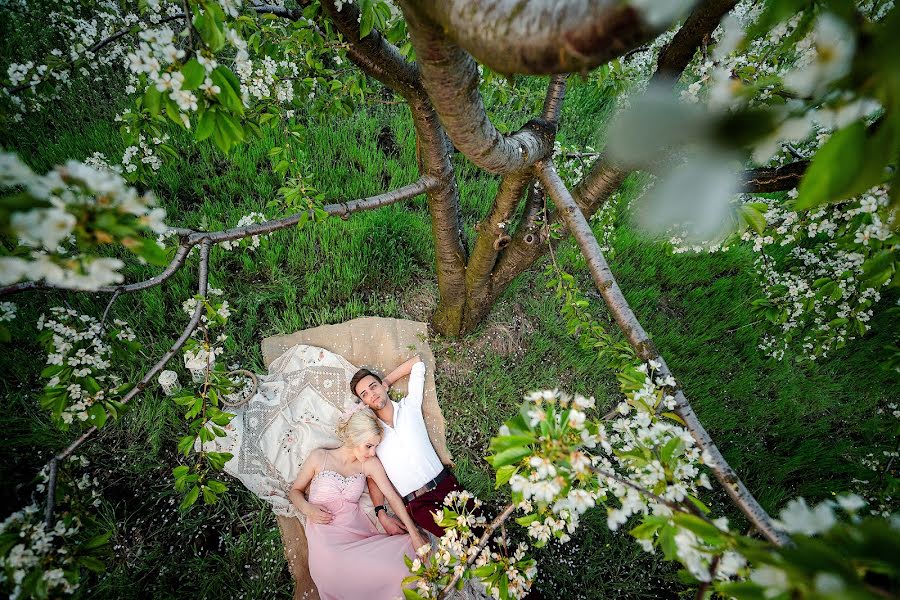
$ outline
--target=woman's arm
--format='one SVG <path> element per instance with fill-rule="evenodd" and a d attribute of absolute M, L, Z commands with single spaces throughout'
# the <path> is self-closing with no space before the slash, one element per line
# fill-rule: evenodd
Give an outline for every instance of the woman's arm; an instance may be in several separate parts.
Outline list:
<path fill-rule="evenodd" d="M 364 464 L 364 470 L 367 476 L 373 479 L 384 495 L 394 512 L 406 527 L 412 539 L 413 544 L 416 549 L 428 543 L 419 531 L 405 507 L 399 495 L 389 480 L 379 459 L 377 457 L 366 460 Z"/>
<path fill-rule="evenodd" d="M 400 379 L 409 375 L 414 364 L 421 361 L 421 357 L 417 354 L 412 357 L 397 367 L 382 380 L 383 384 L 389 386 Z"/>
<path fill-rule="evenodd" d="M 386 510 L 377 511 L 377 518 L 384 528 L 386 533 L 390 535 L 397 535 L 407 533 L 406 527 L 394 517 L 388 515 Z M 370 496 L 375 506 L 384 505 L 385 497 L 381 490 L 372 478 L 367 478 L 367 483 Z"/>
<path fill-rule="evenodd" d="M 297 509 L 309 519 L 316 523 L 325 524 L 330 523 L 333 517 L 325 507 L 308 502 L 304 492 L 315 475 L 316 469 L 314 465 L 321 464 L 324 457 L 324 452 L 321 448 L 312 452 L 304 463 L 288 494 L 290 500 Z"/>

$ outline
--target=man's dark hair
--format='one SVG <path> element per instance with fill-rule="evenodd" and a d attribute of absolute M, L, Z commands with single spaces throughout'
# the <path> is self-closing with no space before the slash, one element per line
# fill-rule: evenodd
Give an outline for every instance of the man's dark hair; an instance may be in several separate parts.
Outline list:
<path fill-rule="evenodd" d="M 382 379 L 375 373 L 365 368 L 361 368 L 354 374 L 350 381 L 350 385 L 351 393 L 358 398 L 359 397 L 356 391 L 357 384 L 363 379 L 367 376 L 371 376 L 375 378 L 379 383 L 382 383 Z"/>

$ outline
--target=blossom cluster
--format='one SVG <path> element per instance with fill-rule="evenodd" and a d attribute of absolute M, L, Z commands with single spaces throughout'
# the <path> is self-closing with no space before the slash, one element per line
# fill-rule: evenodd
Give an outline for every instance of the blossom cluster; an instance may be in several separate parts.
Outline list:
<path fill-rule="evenodd" d="M 249 250 L 253 250 L 260 247 L 262 235 L 254 235 L 249 237 L 244 237 L 234 240 L 227 240 L 220 243 L 221 246 L 227 250 L 231 250 L 237 248 L 245 248 Z M 264 223 L 267 219 L 264 214 L 257 212 L 252 212 L 241 217 L 235 227 L 239 228 L 259 223 Z"/>
<path fill-rule="evenodd" d="M 753 304 L 776 329 L 763 336 L 760 347 L 766 354 L 780 360 L 791 350 L 810 360 L 827 357 L 829 353 L 868 331 L 883 289 L 894 279 L 892 270 L 873 271 L 875 262 L 895 252 L 899 239 L 893 232 L 895 215 L 890 211 L 889 189 L 885 186 L 878 186 L 856 197 L 807 211 L 796 211 L 779 198 L 763 198 L 741 195 L 738 201 L 759 211 L 766 226 L 744 230 L 739 239 L 755 253 L 754 272 L 763 295 Z M 709 245 L 686 244 L 681 237 L 670 238 L 674 252 L 709 252 L 726 251 L 735 240 Z M 791 190 L 787 195 L 788 202 L 797 197 L 797 190 Z"/>
<path fill-rule="evenodd" d="M 55 420 L 64 428 L 75 422 L 91 421 L 100 427 L 106 422 L 108 410 L 116 417 L 122 406 L 115 399 L 121 379 L 111 371 L 114 345 L 118 351 L 115 356 L 120 359 L 138 348 L 134 333 L 126 322 L 115 319 L 113 328 L 107 328 L 93 317 L 65 307 L 50 307 L 48 315 L 42 314 L 37 323 L 39 338 L 47 350 L 47 366 L 41 374 L 48 378 L 41 401 L 43 407 L 51 411 Z"/>
<path fill-rule="evenodd" d="M 158 206 L 152 193 L 139 194 L 117 173 L 108 169 L 100 169 L 75 161 L 69 161 L 43 175 L 36 174 L 13 153 L 2 153 L 0 157 L 0 187 L 10 191 L 21 190 L 29 201 L 24 204 L 18 203 L 9 215 L 9 233 L 15 237 L 23 250 L 15 255 L 0 256 L 0 285 L 8 285 L 22 280 L 43 281 L 56 286 L 89 290 L 121 282 L 123 262 L 116 258 L 95 256 L 86 252 L 102 245 L 118 242 L 141 258 L 158 259 L 158 247 L 144 244 L 141 235 L 148 233 L 159 233 L 169 229 L 164 221 L 166 211 Z"/>
<path fill-rule="evenodd" d="M 38 590 L 43 589 L 43 596 L 70 595 L 80 586 L 80 566 L 89 563 L 93 569 L 103 565 L 89 553 L 91 548 L 82 549 L 77 546 L 86 542 L 96 550 L 104 546 L 107 536 L 100 536 L 89 540 L 85 539 L 86 528 L 81 513 L 89 506 L 94 508 L 100 504 L 99 480 L 86 472 L 69 482 L 66 467 L 85 467 L 90 464 L 86 457 L 73 454 L 60 469 L 59 486 L 62 493 L 58 495 L 59 506 L 52 524 L 45 523 L 44 512 L 35 502 L 10 515 L 0 524 L 0 546 L 7 549 L 0 559 L 0 588 L 7 592 L 10 598 L 39 597 Z M 48 479 L 47 467 L 38 476 L 37 492 L 42 492 Z"/>
<path fill-rule="evenodd" d="M 510 549 L 504 536 L 495 536 L 490 544 L 481 545 L 479 541 L 484 534 L 486 519 L 482 513 L 483 508 L 480 500 L 467 491 L 452 491 L 445 497 L 442 508 L 433 514 L 436 523 L 445 529 L 445 533 L 436 543 L 435 547 L 424 546 L 417 550 L 417 559 L 407 562 L 412 575 L 406 582 L 416 584 L 415 590 L 420 598 L 437 598 L 451 576 L 456 577 L 461 584 L 472 586 L 493 598 L 509 597 L 522 598 L 529 592 L 537 572 L 534 561 L 526 557 L 528 545 L 520 541 L 514 549 Z"/>
<path fill-rule="evenodd" d="M 777 549 L 770 553 L 755 553 L 755 563 L 743 585 L 743 592 L 760 594 L 767 598 L 805 596 L 827 597 L 888 596 L 880 587 L 881 583 L 871 584 L 870 573 L 877 573 L 889 581 L 899 576 L 896 568 L 882 568 L 882 554 L 871 555 L 868 548 L 877 546 L 884 539 L 895 539 L 900 531 L 900 515 L 893 515 L 885 520 L 862 519 L 861 512 L 867 502 L 855 494 L 839 494 L 832 500 L 826 500 L 811 508 L 803 498 L 792 499 L 781 512 L 776 524 L 784 530 L 794 535 L 795 548 L 785 552 Z M 839 555 L 845 564 L 829 560 L 808 560 L 807 556 L 821 556 L 816 554 L 823 547 L 840 548 Z M 719 589 L 727 594 L 730 587 L 726 584 Z"/>

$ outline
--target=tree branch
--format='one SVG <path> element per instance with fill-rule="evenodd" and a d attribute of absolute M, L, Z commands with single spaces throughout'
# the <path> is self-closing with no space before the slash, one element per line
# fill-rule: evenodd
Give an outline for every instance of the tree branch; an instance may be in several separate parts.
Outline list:
<path fill-rule="evenodd" d="M 536 167 L 537 175 L 543 186 L 556 205 L 559 214 L 581 249 L 595 283 L 615 321 L 638 355 L 644 361 L 655 360 L 662 364 L 658 371 L 662 378 L 672 373 L 651 341 L 622 293 L 582 212 L 550 162 L 541 162 Z M 788 541 L 787 536 L 775 527 L 770 517 L 746 487 L 724 458 L 694 412 L 680 388 L 674 392 L 676 404 L 675 411 L 683 421 L 707 459 L 707 464 L 732 500 L 761 533 L 774 544 L 783 545 Z"/>
<path fill-rule="evenodd" d="M 417 65 L 406 60 L 395 46 L 387 41 L 375 27 L 365 38 L 360 39 L 360 11 L 353 2 L 344 2 L 340 10 L 336 8 L 334 0 L 323 0 L 322 6 L 349 46 L 348 51 L 351 59 L 365 72 L 385 85 L 399 93 L 409 100 L 411 95 L 422 94 L 421 80 Z"/>
<path fill-rule="evenodd" d="M 466 268 L 466 284 L 467 288 L 465 318 L 462 331 L 471 331 L 490 309 L 493 284 L 492 274 L 498 258 L 512 239 L 512 220 L 520 199 L 525 191 L 533 188 L 534 176 L 529 168 L 506 174 L 501 181 L 490 212 L 486 219 L 477 225 L 478 235 L 471 255 Z M 554 128 L 558 122 L 566 89 L 566 78 L 562 75 L 554 75 L 549 82 L 542 111 L 542 119 Z M 529 193 L 527 199 L 533 198 L 533 194 Z M 526 212 L 530 209 L 526 205 Z"/>
<path fill-rule="evenodd" d="M 474 562 L 490 540 L 491 535 L 509 518 L 515 509 L 515 504 L 510 503 L 492 521 L 487 527 L 484 533 L 481 537 L 476 547 L 477 551 L 467 558 L 464 566 L 468 567 Z M 455 574 L 440 592 L 437 598 L 442 598 L 448 593 L 452 591 L 461 577 L 461 574 Z"/>
<path fill-rule="evenodd" d="M 447 39 L 439 28 L 419 18 L 414 11 L 405 11 L 411 42 L 415 48 L 424 86 L 429 98 L 454 146 L 478 166 L 490 172 L 504 174 L 528 167 L 551 151 L 553 131 L 549 127 L 533 122 L 514 134 L 506 135 L 499 132 L 487 116 L 478 87 L 480 77 L 475 62 L 470 55 Z"/>
<path fill-rule="evenodd" d="M 690 61 L 703 41 L 717 26 L 721 18 L 734 4 L 734 0 L 703 0 L 695 9 L 657 59 L 657 70 L 652 79 L 658 80 L 665 79 L 669 80 L 681 72 Z M 501 293 L 515 277 L 527 269 L 547 251 L 539 237 L 533 230 L 534 210 L 539 198 L 535 197 L 526 214 L 533 219 L 524 227 L 520 226 L 513 239 L 500 258 L 494 272 L 494 288 L 495 297 Z M 590 217 L 614 194 L 631 171 L 614 164 L 605 154 L 601 154 L 589 171 L 575 187 L 571 193 L 586 217 Z M 549 240 L 549 244 L 558 244 L 560 240 Z M 552 215 L 552 221 L 558 221 L 558 216 Z"/>
<path fill-rule="evenodd" d="M 427 0 L 401 0 L 400 4 L 408 23 L 414 20 L 425 20 L 438 30 L 444 31 L 450 40 L 493 70 L 503 73 L 539 74 L 573 72 L 583 72 L 602 64 L 653 38 L 659 32 L 645 23 L 639 12 L 625 3 L 614 0 L 532 0 L 524 3 L 505 0 L 445 0 L 438 2 Z"/>
<path fill-rule="evenodd" d="M 695 7 L 668 44 L 661 50 L 657 60 L 657 68 L 654 78 L 678 78 L 694 57 L 697 50 L 716 28 L 725 14 L 732 10 L 737 3 L 736 0 L 704 0 Z"/>
<path fill-rule="evenodd" d="M 206 240 L 216 243 L 270 233 L 296 225 L 305 214 L 313 217 L 313 210 L 296 213 L 287 217 L 242 227 L 213 232 L 200 232 L 182 229 L 178 230 L 183 237 L 175 256 L 165 270 L 158 275 L 143 281 L 121 286 L 105 286 L 92 291 L 109 293 L 138 291 L 159 285 L 170 277 L 182 267 L 192 247 Z M 375 209 L 428 192 L 439 185 L 433 177 L 423 176 L 413 183 L 379 195 L 345 202 L 328 204 L 322 208 L 330 215 L 345 218 L 355 212 Z M 73 291 L 82 291 L 37 281 L 28 281 L 0 288 L 0 297 L 28 290 L 39 289 L 61 289 Z"/>
<path fill-rule="evenodd" d="M 797 187 L 810 164 L 810 160 L 802 160 L 773 168 L 765 167 L 743 171 L 741 190 L 746 193 L 762 193 L 786 191 Z"/>
<path fill-rule="evenodd" d="M 123 404 L 127 404 L 138 394 L 143 391 L 146 387 L 183 345 L 198 326 L 205 309 L 203 303 L 198 303 L 190 320 L 181 335 L 167 352 L 163 356 L 127 394 L 119 401 Z M 68 458 L 75 450 L 98 430 L 97 426 L 92 426 L 64 450 L 55 456 L 49 463 L 48 497 L 45 513 L 45 522 L 48 527 L 52 524 L 55 498 L 55 490 L 57 479 L 58 464 Z M 209 266 L 209 255 L 211 244 L 208 240 L 204 240 L 201 245 L 198 272 L 198 294 L 204 297 L 207 293 Z"/>

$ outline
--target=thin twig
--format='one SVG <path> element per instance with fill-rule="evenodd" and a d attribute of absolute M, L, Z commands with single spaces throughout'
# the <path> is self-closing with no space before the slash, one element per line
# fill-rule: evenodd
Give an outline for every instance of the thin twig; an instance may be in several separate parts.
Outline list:
<path fill-rule="evenodd" d="M 506 521 L 515 509 L 515 504 L 509 503 L 503 510 L 488 526 L 476 547 L 478 551 L 473 553 L 465 562 L 466 568 L 474 562 L 488 543 L 492 534 Z M 461 572 L 454 575 L 443 589 L 439 593 L 438 598 L 442 598 L 455 587 L 461 576 Z"/>
<path fill-rule="evenodd" d="M 122 290 L 118 288 L 110 299 L 102 315 L 100 323 L 101 330 L 105 331 L 105 323 L 111 308 L 116 299 L 122 294 Z"/>

